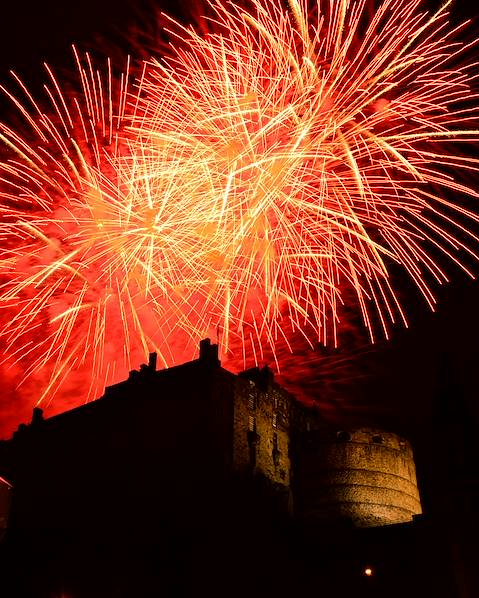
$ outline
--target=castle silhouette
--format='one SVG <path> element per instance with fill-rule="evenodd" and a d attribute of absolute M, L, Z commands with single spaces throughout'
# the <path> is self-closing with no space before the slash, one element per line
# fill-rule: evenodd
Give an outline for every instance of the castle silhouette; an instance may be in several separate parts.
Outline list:
<path fill-rule="evenodd" d="M 301 405 L 275 381 L 270 368 L 254 368 L 235 375 L 221 367 L 217 346 L 206 339 L 200 343 L 199 359 L 157 372 L 155 354 L 125 381 L 107 388 L 102 398 L 46 420 L 37 408 L 29 425 L 21 425 L 12 439 L 0 444 L 0 502 L 3 506 L 4 537 L 0 544 L 0 555 L 8 572 L 2 584 L 9 598 L 37 597 L 90 598 L 209 595 L 214 596 L 366 596 L 405 596 L 473 597 L 474 581 L 468 563 L 474 561 L 460 525 L 458 533 L 451 510 L 422 515 L 411 445 L 398 435 L 374 428 L 339 429 L 324 422 L 319 411 Z M 6 510 L 11 506 L 7 525 Z"/>

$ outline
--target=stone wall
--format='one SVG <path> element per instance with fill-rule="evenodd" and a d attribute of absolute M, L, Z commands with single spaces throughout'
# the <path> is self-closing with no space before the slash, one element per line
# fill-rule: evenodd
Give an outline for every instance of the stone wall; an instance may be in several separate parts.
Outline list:
<path fill-rule="evenodd" d="M 368 428 L 363 428 L 350 431 L 342 430 L 310 434 L 302 446 L 298 477 L 298 483 L 302 515 L 305 519 L 331 521 L 348 518 L 359 528 L 412 521 L 413 515 L 421 514 L 421 509 L 412 450 L 409 443 L 395 434 Z"/>
<path fill-rule="evenodd" d="M 271 373 L 265 370 L 251 370 L 244 373 L 238 378 L 235 395 L 234 434 L 233 438 L 234 452 L 234 465 L 236 469 L 245 471 L 249 470 L 262 475 L 272 482 L 289 488 L 291 472 L 291 467 L 289 447 L 290 437 L 290 418 L 292 398 L 287 392 L 274 382 Z"/>

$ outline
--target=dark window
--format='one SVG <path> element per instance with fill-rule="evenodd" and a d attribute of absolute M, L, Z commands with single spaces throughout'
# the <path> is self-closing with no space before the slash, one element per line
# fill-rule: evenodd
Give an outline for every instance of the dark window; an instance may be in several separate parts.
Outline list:
<path fill-rule="evenodd" d="M 256 443 L 250 443 L 249 446 L 249 453 L 250 467 L 253 468 L 256 466 Z"/>
<path fill-rule="evenodd" d="M 351 435 L 349 432 L 345 431 L 341 430 L 343 431 L 338 431 L 336 435 L 337 436 L 337 440 L 341 442 L 346 442 L 351 441 Z"/>
<path fill-rule="evenodd" d="M 248 431 L 247 440 L 248 438 L 249 455 L 250 467 L 253 468 L 256 466 L 257 449 L 257 445 L 259 441 L 259 435 L 254 431 Z"/>
<path fill-rule="evenodd" d="M 275 467 L 278 467 L 280 463 L 280 452 L 278 448 L 278 440 L 277 433 L 273 433 L 273 443 L 272 456 L 273 462 Z"/>

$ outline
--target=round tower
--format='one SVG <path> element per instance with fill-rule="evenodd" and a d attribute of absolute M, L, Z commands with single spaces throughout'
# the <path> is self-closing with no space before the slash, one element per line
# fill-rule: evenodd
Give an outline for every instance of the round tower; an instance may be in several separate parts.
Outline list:
<path fill-rule="evenodd" d="M 393 433 L 370 428 L 310 433 L 302 448 L 297 482 L 300 496 L 299 506 L 303 519 L 325 522 L 332 522 L 343 519 L 350 519 L 356 527 L 372 527 L 411 521 L 413 516 L 422 513 L 417 483 L 415 467 L 411 445 L 404 439 Z"/>

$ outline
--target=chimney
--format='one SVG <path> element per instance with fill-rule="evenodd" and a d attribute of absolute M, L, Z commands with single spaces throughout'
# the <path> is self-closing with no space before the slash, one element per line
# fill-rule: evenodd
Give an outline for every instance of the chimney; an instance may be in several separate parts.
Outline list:
<path fill-rule="evenodd" d="M 155 352 L 153 352 L 149 354 L 149 361 L 148 365 L 150 370 L 152 371 L 156 371 L 157 363 L 157 353 Z"/>
<path fill-rule="evenodd" d="M 32 425 L 37 425 L 43 422 L 44 420 L 43 414 L 43 410 L 38 407 L 34 407 L 33 410 L 31 422 Z"/>
<path fill-rule="evenodd" d="M 218 344 L 211 344 L 211 339 L 207 338 L 200 341 L 199 362 L 207 364 L 216 367 L 220 367 L 220 362 L 218 356 Z"/>

